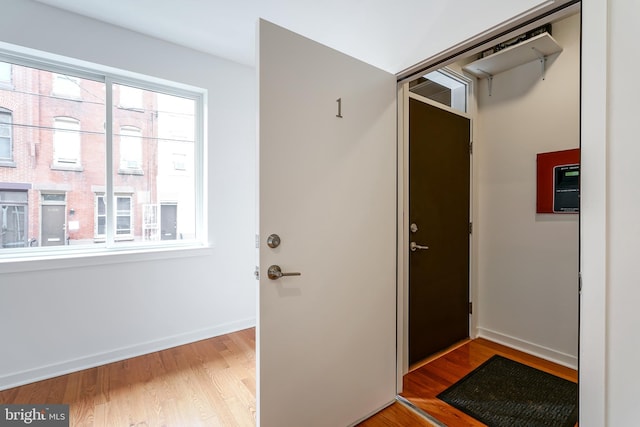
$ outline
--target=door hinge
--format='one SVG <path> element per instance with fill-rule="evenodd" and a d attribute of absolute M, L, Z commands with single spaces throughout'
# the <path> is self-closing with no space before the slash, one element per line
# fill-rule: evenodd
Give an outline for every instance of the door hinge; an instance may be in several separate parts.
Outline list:
<path fill-rule="evenodd" d="M 472 154 L 473 154 L 473 142 L 469 142 L 469 153 Z"/>
<path fill-rule="evenodd" d="M 254 275 L 256 280 L 259 280 L 260 278 L 260 271 L 258 266 L 255 267 Z"/>
<path fill-rule="evenodd" d="M 473 307 L 472 302 L 469 302 L 469 314 L 472 314 L 473 310 Z"/>
<path fill-rule="evenodd" d="M 472 234 L 473 230 L 473 227 L 472 222 L 469 222 L 469 234 Z"/>

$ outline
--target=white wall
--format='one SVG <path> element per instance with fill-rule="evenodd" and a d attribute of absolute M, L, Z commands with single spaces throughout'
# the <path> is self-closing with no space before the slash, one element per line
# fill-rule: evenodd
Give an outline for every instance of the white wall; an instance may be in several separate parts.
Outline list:
<path fill-rule="evenodd" d="M 542 80 L 540 63 L 535 61 L 494 76 L 491 97 L 485 79 L 478 81 L 478 117 L 474 145 L 474 167 L 477 183 L 474 237 L 477 242 L 477 319 L 478 335 L 514 346 L 573 367 L 577 367 L 578 339 L 578 214 L 536 214 L 536 153 L 579 148 L 579 134 L 580 16 L 575 15 L 553 24 L 553 36 L 563 48 L 562 53 L 549 58 L 546 79 Z"/>
<path fill-rule="evenodd" d="M 640 380 L 640 366 L 638 359 L 640 344 L 637 335 L 640 324 L 638 305 L 640 294 L 638 268 L 640 232 L 640 200 L 638 189 L 637 162 L 640 157 L 640 145 L 638 141 L 638 114 L 637 101 L 640 96 L 640 87 L 635 84 L 638 62 L 638 51 L 640 3 L 622 0 L 584 1 L 585 20 L 583 96 L 585 100 L 583 122 L 583 145 L 588 144 L 589 163 L 595 173 L 588 182 L 589 216 L 582 222 L 583 255 L 583 286 L 582 299 L 583 313 L 586 317 L 581 330 L 581 367 L 585 363 L 584 382 L 580 392 L 588 406 L 581 405 L 581 426 L 628 426 L 637 424 L 638 393 L 637 385 Z M 592 255 L 602 254 L 597 260 Z"/>
<path fill-rule="evenodd" d="M 39 262 L 0 265 L 0 323 L 3 327 L 0 349 L 0 389 L 46 377 L 255 325 L 256 282 L 252 275 L 255 262 L 255 78 L 253 69 L 29 1 L 3 0 L 0 41 L 41 50 L 208 89 L 208 183 L 210 239 L 213 248 L 180 254 L 149 257 L 133 255 L 75 261 Z"/>

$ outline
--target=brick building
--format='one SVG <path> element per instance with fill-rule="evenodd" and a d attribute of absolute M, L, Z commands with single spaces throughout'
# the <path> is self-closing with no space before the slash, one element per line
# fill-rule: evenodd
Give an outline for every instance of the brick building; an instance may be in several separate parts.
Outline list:
<path fill-rule="evenodd" d="M 106 175 L 105 84 L 101 82 L 0 62 L 0 248 L 89 244 L 105 241 L 107 220 Z M 193 112 L 177 113 L 169 108 L 159 112 L 158 105 L 163 95 L 156 92 L 113 84 L 113 142 L 112 146 L 113 214 L 116 241 L 175 239 L 193 233 L 193 204 L 188 185 L 193 185 Z M 179 207 L 183 218 L 181 231 L 177 219 Z"/>

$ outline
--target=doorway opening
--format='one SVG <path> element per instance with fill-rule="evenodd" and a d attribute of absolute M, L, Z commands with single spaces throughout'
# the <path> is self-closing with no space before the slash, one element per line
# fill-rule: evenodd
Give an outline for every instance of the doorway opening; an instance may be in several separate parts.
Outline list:
<path fill-rule="evenodd" d="M 468 303 L 473 303 L 472 313 L 467 313 L 465 318 L 469 323 L 468 337 L 482 339 L 537 356 L 562 368 L 578 369 L 579 306 L 578 272 L 579 268 L 578 213 L 536 214 L 536 154 L 580 148 L 580 27 L 579 2 L 569 6 L 490 42 L 470 55 L 459 55 L 451 62 L 434 65 L 437 73 L 442 65 L 473 80 L 467 111 L 473 119 L 471 135 L 473 139 L 471 201 L 467 207 L 473 227 L 469 247 Z M 401 302 L 402 348 L 399 353 L 399 370 L 405 375 L 416 362 L 412 357 L 411 311 L 420 310 L 412 304 L 411 282 L 413 255 L 408 245 L 413 241 L 424 246 L 429 243 L 413 239 L 411 228 L 412 221 L 410 211 L 402 226 L 401 264 L 407 270 L 401 280 L 404 298 Z M 411 169 L 411 129 L 408 125 L 414 89 L 431 100 L 447 103 L 446 86 L 427 77 L 435 71 L 426 67 L 419 73 L 401 80 L 403 115 L 404 167 Z M 522 37 L 541 28 L 555 41 L 561 49 L 547 54 L 540 47 L 520 49 L 534 55 L 531 59 L 498 71 L 478 67 L 478 62 L 507 50 L 543 33 Z M 421 307 L 426 311 L 438 305 L 438 298 L 432 296 L 429 304 Z M 406 210 L 415 196 L 410 191 L 404 194 Z M 410 185 L 410 178 L 405 177 L 405 185 Z M 432 352 L 446 350 L 448 345 Z"/>

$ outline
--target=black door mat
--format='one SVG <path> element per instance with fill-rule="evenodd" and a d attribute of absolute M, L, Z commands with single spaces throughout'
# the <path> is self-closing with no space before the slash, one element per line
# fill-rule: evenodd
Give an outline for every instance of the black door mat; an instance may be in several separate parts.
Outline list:
<path fill-rule="evenodd" d="M 496 355 L 441 393 L 437 397 L 452 406 L 491 427 L 573 427 L 577 421 L 577 384 L 504 357 Z"/>

